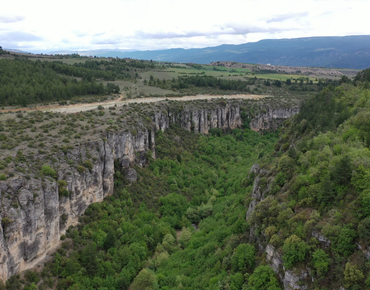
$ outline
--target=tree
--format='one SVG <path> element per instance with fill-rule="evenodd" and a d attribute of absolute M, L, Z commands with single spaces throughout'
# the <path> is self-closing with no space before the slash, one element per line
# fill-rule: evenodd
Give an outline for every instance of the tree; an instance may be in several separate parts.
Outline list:
<path fill-rule="evenodd" d="M 90 242 L 81 252 L 81 264 L 87 271 L 91 276 L 95 275 L 98 269 L 98 265 L 97 256 L 98 252 L 97 251 L 97 246 L 94 242 Z"/>
<path fill-rule="evenodd" d="M 289 237 L 284 241 L 283 250 L 284 255 L 283 256 L 284 266 L 287 268 L 291 268 L 297 264 L 297 263 L 302 262 L 305 260 L 306 254 L 308 251 L 308 247 L 307 245 L 302 239 L 295 235 L 292 235 Z"/>
<path fill-rule="evenodd" d="M 331 174 L 332 179 L 336 184 L 347 186 L 349 183 L 351 179 L 352 172 L 351 167 L 351 161 L 348 155 L 345 155 L 336 165 L 333 170 Z"/>
<path fill-rule="evenodd" d="M 276 278 L 275 274 L 272 269 L 272 268 L 266 265 L 261 265 L 256 268 L 251 276 L 249 277 L 247 290 L 282 290 L 279 286 L 278 280 Z"/>
<path fill-rule="evenodd" d="M 347 262 L 345 267 L 344 274 L 345 285 L 343 285 L 347 288 L 350 288 L 351 286 L 360 282 L 364 279 L 364 276 L 362 271 L 358 269 L 356 265 L 350 264 L 352 263 Z"/>
<path fill-rule="evenodd" d="M 329 268 L 329 261 L 328 256 L 322 249 L 318 249 L 312 254 L 313 260 L 313 264 L 318 276 L 324 276 L 327 272 Z"/>
<path fill-rule="evenodd" d="M 245 269 L 251 269 L 254 267 L 255 259 L 255 248 L 253 245 L 247 244 L 241 244 L 239 245 L 238 245 L 231 259 L 231 263 L 233 271 L 239 271 Z"/>
<path fill-rule="evenodd" d="M 130 287 L 130 289 L 135 290 L 153 290 L 158 289 L 157 278 L 153 271 L 152 271 L 148 269 L 144 269 L 140 271 L 140 272 L 135 278 L 133 282 Z"/>
<path fill-rule="evenodd" d="M 111 248 L 115 246 L 116 240 L 116 236 L 114 231 L 112 230 L 111 229 L 108 233 L 104 242 L 104 248 L 105 250 L 109 250 Z"/>
<path fill-rule="evenodd" d="M 370 240 L 370 217 L 367 217 L 359 223 L 358 227 L 358 231 L 360 239 L 366 241 Z"/>
<path fill-rule="evenodd" d="M 234 275 L 230 275 L 230 279 L 231 283 L 230 284 L 230 290 L 241 290 L 244 283 L 244 278 L 242 274 L 241 273 L 237 273 Z"/>
<path fill-rule="evenodd" d="M 338 252 L 345 256 L 349 256 L 354 251 L 356 247 L 356 242 L 355 244 L 354 240 L 357 236 L 357 232 L 353 229 L 351 224 L 350 224 L 343 226 L 339 233 L 337 240 L 334 246 L 334 249 Z"/>

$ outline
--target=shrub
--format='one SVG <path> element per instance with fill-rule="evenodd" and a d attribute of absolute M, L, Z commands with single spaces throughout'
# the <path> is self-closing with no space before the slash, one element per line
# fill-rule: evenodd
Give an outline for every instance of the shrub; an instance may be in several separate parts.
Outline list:
<path fill-rule="evenodd" d="M 2 181 L 7 179 L 7 176 L 3 173 L 1 174 L 0 175 L 0 180 L 2 180 Z"/>
<path fill-rule="evenodd" d="M 246 269 L 244 268 L 252 269 L 254 265 L 255 255 L 255 247 L 249 244 L 240 244 L 235 250 L 235 251 L 231 259 L 232 268 L 236 271 Z"/>
<path fill-rule="evenodd" d="M 36 282 L 36 284 L 39 280 L 37 273 L 33 271 L 28 271 L 25 273 L 25 277 L 27 281 L 32 282 Z"/>
<path fill-rule="evenodd" d="M 41 169 L 42 173 L 45 175 L 52 176 L 50 177 L 56 178 L 56 171 L 52 169 L 49 165 L 43 165 Z"/>
<path fill-rule="evenodd" d="M 354 240 L 357 236 L 357 232 L 353 229 L 351 224 L 348 225 L 346 225 L 340 230 L 337 241 L 336 241 L 334 249 L 335 250 L 345 256 L 349 256 L 353 252 L 356 247 Z"/>
<path fill-rule="evenodd" d="M 308 250 L 308 246 L 307 245 L 302 239 L 295 235 L 293 235 L 289 237 L 284 241 L 283 250 L 284 255 L 283 256 L 284 266 L 287 268 L 291 268 L 295 265 L 300 262 L 304 262 L 306 254 Z"/>
<path fill-rule="evenodd" d="M 83 163 L 83 165 L 84 167 L 90 169 L 88 170 L 92 170 L 93 166 L 92 162 L 89 160 L 85 160 Z"/>
<path fill-rule="evenodd" d="M 365 240 L 370 240 L 370 217 L 368 217 L 361 221 L 358 226 L 358 232 L 360 239 Z"/>
<path fill-rule="evenodd" d="M 313 264 L 318 276 L 324 276 L 327 272 L 329 268 L 329 261 L 328 256 L 322 249 L 318 249 L 312 254 L 313 260 Z"/>
<path fill-rule="evenodd" d="M 86 168 L 83 166 L 81 165 L 79 165 L 77 166 L 77 170 L 79 173 L 83 173 L 84 172 Z"/>
<path fill-rule="evenodd" d="M 64 180 L 60 180 L 59 179 L 58 184 L 59 197 L 64 196 L 68 197 L 69 196 L 69 192 L 66 187 L 67 187 L 67 182 Z"/>
<path fill-rule="evenodd" d="M 347 288 L 350 288 L 351 286 L 360 282 L 364 279 L 364 276 L 362 271 L 358 269 L 356 265 L 352 265 L 351 263 L 347 262 L 345 268 L 344 275 L 345 285 L 343 285 Z"/>
<path fill-rule="evenodd" d="M 266 265 L 263 265 L 256 267 L 253 273 L 249 278 L 248 281 L 248 286 L 251 287 L 246 289 L 261 290 L 267 289 L 272 290 L 280 290 L 279 284 L 271 267 L 270 267 Z"/>
<path fill-rule="evenodd" d="M 148 269 L 144 269 L 140 271 L 140 272 L 136 277 L 130 287 L 133 290 L 151 289 L 155 289 L 158 287 L 157 284 L 157 279 L 156 275 L 150 270 Z"/>

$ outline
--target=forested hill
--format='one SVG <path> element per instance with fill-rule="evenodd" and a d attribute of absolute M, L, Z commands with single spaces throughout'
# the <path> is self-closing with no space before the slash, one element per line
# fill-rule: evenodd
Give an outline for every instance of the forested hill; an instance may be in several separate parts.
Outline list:
<path fill-rule="evenodd" d="M 238 45 L 225 45 L 196 49 L 173 49 L 150 51 L 123 52 L 117 51 L 95 52 L 93 51 L 87 52 L 99 56 L 126 57 L 138 59 L 192 63 L 208 63 L 216 61 L 231 61 L 249 63 L 278 65 L 293 66 L 330 67 L 343 68 L 364 69 L 370 66 L 370 36 L 364 36 L 326 37 L 318 37 L 287 39 L 263 40 L 253 43 L 249 43 Z"/>
<path fill-rule="evenodd" d="M 299 114 L 286 123 L 280 135 L 279 141 L 275 146 L 275 158 L 261 166 L 265 171 L 257 175 L 255 186 L 262 192 L 263 200 L 254 192 L 252 196 L 258 201 L 254 211 L 250 212 L 247 219 L 253 228 L 251 232 L 259 243 L 265 246 L 268 261 L 274 259 L 273 267 L 277 273 L 282 265 L 286 269 L 281 277 L 285 285 L 292 285 L 292 281 L 298 285 L 304 285 L 312 289 L 370 289 L 369 263 L 370 251 L 370 149 L 369 118 L 370 112 L 369 69 L 356 76 L 356 85 L 345 83 L 336 87 L 328 87 L 303 105 Z M 295 279 L 287 279 L 290 274 Z"/>
<path fill-rule="evenodd" d="M 137 75 L 137 71 L 155 67 L 152 63 L 133 60 L 129 61 L 117 59 L 103 60 L 87 60 L 81 58 L 81 62 L 77 62 L 72 65 L 67 64 L 57 60 L 50 61 L 30 60 L 25 57 L 16 57 L 13 59 L 0 59 L 0 105 L 21 105 L 25 106 L 29 104 L 58 101 L 65 101 L 77 96 L 114 94 L 120 92 L 120 86 L 109 82 L 104 85 L 102 82 L 120 80 L 133 80 Z M 0 54 L 6 52 L 0 49 Z"/>

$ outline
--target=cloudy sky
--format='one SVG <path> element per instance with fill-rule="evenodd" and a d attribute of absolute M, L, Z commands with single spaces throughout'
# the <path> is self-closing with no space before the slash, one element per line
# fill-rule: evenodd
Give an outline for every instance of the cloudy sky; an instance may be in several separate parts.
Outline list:
<path fill-rule="evenodd" d="M 370 26 L 367 21 L 370 8 L 370 1 L 366 0 L 245 0 L 229 0 L 225 1 L 207 0 L 108 0 L 101 1 L 75 0 L 55 1 L 51 0 L 15 0 L 2 2 L 0 12 L 0 47 L 18 49 L 34 52 L 73 50 L 111 49 L 148 50 L 175 48 L 196 48 L 226 44 L 238 44 L 257 41 L 263 39 L 272 39 L 321 36 L 370 35 Z"/>

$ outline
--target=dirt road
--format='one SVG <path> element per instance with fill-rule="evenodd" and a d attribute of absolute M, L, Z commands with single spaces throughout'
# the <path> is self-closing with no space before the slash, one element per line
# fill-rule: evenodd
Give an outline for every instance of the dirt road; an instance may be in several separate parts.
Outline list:
<path fill-rule="evenodd" d="M 221 98 L 228 99 L 260 99 L 266 97 L 265 95 L 238 94 L 236 95 L 200 95 L 194 96 L 174 97 L 168 98 L 164 97 L 152 98 L 127 99 L 119 99 L 111 101 L 100 103 L 81 104 L 68 106 L 61 106 L 54 108 L 47 108 L 42 111 L 48 111 L 66 113 L 73 113 L 95 109 L 100 105 L 106 108 L 116 105 L 119 107 L 127 104 L 136 103 L 150 103 L 163 101 L 167 100 L 178 101 L 185 101 L 200 100 Z"/>
<path fill-rule="evenodd" d="M 196 100 L 215 99 L 219 98 L 230 99 L 260 99 L 266 97 L 266 95 L 239 94 L 238 94 L 234 95 L 198 95 L 194 96 L 172 97 L 141 98 L 133 99 L 125 99 L 124 95 L 120 95 L 117 99 L 108 101 L 91 103 L 85 103 L 70 105 L 55 105 L 39 106 L 28 108 L 21 108 L 4 110 L 0 110 L 0 113 L 4 112 L 33 111 L 47 111 L 65 113 L 74 113 L 78 112 L 91 110 L 95 109 L 99 106 L 103 106 L 104 108 L 108 108 L 116 105 L 119 107 L 127 104 L 136 103 L 150 103 L 163 101 L 167 100 L 178 101 L 189 101 Z"/>

